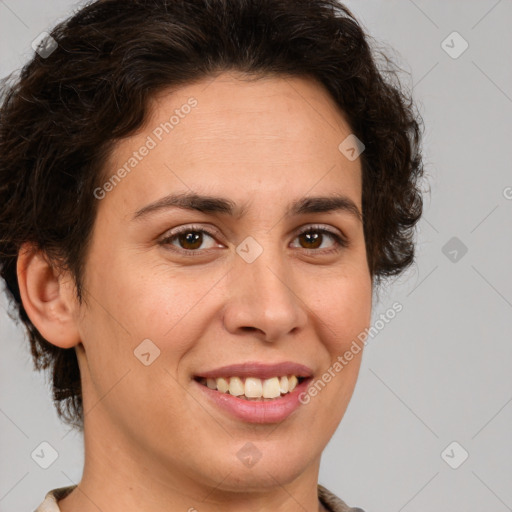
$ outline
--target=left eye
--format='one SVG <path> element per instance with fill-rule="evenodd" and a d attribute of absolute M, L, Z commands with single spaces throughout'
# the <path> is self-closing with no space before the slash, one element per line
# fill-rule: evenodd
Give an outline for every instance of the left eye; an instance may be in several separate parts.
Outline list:
<path fill-rule="evenodd" d="M 347 246 L 347 242 L 343 237 L 324 228 L 308 228 L 297 235 L 297 238 L 303 238 L 310 247 L 302 247 L 305 249 L 319 249 L 322 244 L 323 240 L 326 235 L 331 238 L 335 240 L 334 249 L 330 249 L 335 251 Z"/>
<path fill-rule="evenodd" d="M 203 229 L 189 227 L 176 232 L 165 238 L 161 241 L 161 245 L 170 245 L 176 247 L 177 252 L 197 253 L 203 244 L 205 236 L 215 242 L 214 235 Z M 298 247 L 307 250 L 311 250 L 326 249 L 322 246 L 326 235 L 335 241 L 334 248 L 327 252 L 335 251 L 347 246 L 346 240 L 341 236 L 324 228 L 310 228 L 306 229 L 296 235 L 296 239 L 302 239 L 307 246 Z M 215 247 L 215 243 L 211 243 L 210 247 L 202 248 L 207 249 Z"/>

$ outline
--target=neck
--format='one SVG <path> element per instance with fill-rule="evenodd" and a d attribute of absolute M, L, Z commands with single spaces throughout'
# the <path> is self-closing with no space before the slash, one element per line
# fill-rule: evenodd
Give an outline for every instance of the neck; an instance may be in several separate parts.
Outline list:
<path fill-rule="evenodd" d="M 327 512 L 318 499 L 317 487 L 320 456 L 293 478 L 288 475 L 279 475 L 260 464 L 248 469 L 239 465 L 234 468 L 227 467 L 225 471 L 211 472 L 209 482 L 204 473 L 199 475 L 183 461 L 165 460 L 160 454 L 142 453 L 134 449 L 134 443 L 108 428 L 98 430 L 102 435 L 87 435 L 91 430 L 86 427 L 84 440 L 86 457 L 83 476 L 77 488 L 59 502 L 60 512 L 96 512 L 103 509 L 112 512 L 179 512 L 236 512 L 242 510 L 258 512 L 294 512 L 298 509 L 313 511 Z"/>

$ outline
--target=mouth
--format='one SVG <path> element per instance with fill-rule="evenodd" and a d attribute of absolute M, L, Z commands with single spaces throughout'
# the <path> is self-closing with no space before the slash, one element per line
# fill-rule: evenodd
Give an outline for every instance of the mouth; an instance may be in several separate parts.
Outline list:
<path fill-rule="evenodd" d="M 288 375 L 276 376 L 264 379 L 256 377 L 224 376 L 226 377 L 209 378 L 197 376 L 193 378 L 200 384 L 214 391 L 232 396 L 249 401 L 257 401 L 261 402 L 272 401 L 284 396 L 294 391 L 296 387 L 309 378 L 292 374 Z"/>
<path fill-rule="evenodd" d="M 284 362 L 276 364 L 265 364 L 258 362 L 248 362 L 221 367 L 213 370 L 200 371 L 192 377 L 205 400 L 219 410 L 231 417 L 244 422 L 266 424 L 284 421 L 301 406 L 300 396 L 306 391 L 313 378 L 313 371 L 307 366 L 291 362 Z"/>

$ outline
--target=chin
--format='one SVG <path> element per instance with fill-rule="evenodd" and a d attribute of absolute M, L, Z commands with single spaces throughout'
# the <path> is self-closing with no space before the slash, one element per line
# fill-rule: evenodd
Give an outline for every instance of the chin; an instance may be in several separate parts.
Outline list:
<path fill-rule="evenodd" d="M 288 485 L 298 478 L 306 470 L 306 464 L 296 465 L 285 464 L 281 463 L 280 465 L 265 463 L 261 459 L 256 465 L 251 468 L 244 467 L 240 465 L 231 466 L 227 471 L 231 471 L 223 481 L 219 488 L 226 491 L 237 492 L 263 492 L 268 489 L 277 487 L 275 485 Z"/>
<path fill-rule="evenodd" d="M 274 444 L 255 441 L 254 443 L 248 442 L 246 444 L 242 443 L 242 448 L 235 451 L 230 459 L 224 461 L 225 473 L 231 472 L 224 482 L 228 486 L 233 486 L 233 491 L 242 488 L 248 490 L 259 491 L 279 485 L 287 485 L 297 479 L 314 461 L 315 457 L 308 454 L 300 443 L 293 444 L 288 443 L 280 450 L 275 448 Z M 316 459 L 320 460 L 320 454 Z"/>

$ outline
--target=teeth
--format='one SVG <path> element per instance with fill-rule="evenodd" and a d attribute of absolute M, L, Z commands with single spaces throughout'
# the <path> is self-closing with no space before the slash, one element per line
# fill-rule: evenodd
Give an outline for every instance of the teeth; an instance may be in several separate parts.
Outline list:
<path fill-rule="evenodd" d="M 298 383 L 298 380 L 296 376 L 294 375 L 292 375 L 289 379 L 288 386 L 289 384 L 289 392 L 291 392 L 294 390 Z"/>
<path fill-rule="evenodd" d="M 263 392 L 262 396 L 265 398 L 274 398 L 280 396 L 281 391 L 280 390 L 280 382 L 278 377 L 272 377 L 274 378 L 266 379 L 263 383 Z"/>
<path fill-rule="evenodd" d="M 245 383 L 245 396 L 249 398 L 261 398 L 263 390 L 262 387 L 262 383 L 261 379 L 255 378 L 246 378 Z"/>
<path fill-rule="evenodd" d="M 263 380 L 258 378 L 249 377 L 244 380 L 239 377 L 223 378 L 214 378 L 201 379 L 201 383 L 205 384 L 210 389 L 217 390 L 222 393 L 228 393 L 232 395 L 251 400 L 272 399 L 293 391 L 298 384 L 298 378 L 295 375 L 275 377 Z"/>
<path fill-rule="evenodd" d="M 229 392 L 231 395 L 238 396 L 243 395 L 245 390 L 244 385 L 242 381 L 239 377 L 231 377 L 229 381 Z"/>
<path fill-rule="evenodd" d="M 227 380 L 223 378 L 220 378 L 216 379 L 217 390 L 223 393 L 226 393 L 228 390 L 229 389 L 229 385 Z"/>

